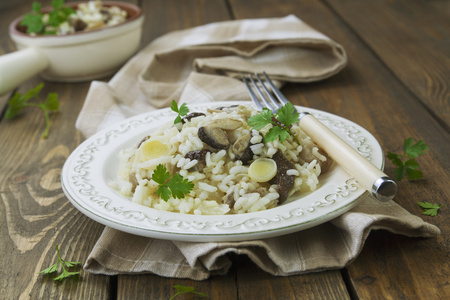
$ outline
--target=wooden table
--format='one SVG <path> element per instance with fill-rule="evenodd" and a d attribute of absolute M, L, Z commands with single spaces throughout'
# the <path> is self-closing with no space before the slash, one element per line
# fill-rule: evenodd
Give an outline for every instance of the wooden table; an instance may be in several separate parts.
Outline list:
<path fill-rule="evenodd" d="M 430 150 L 418 159 L 426 179 L 413 182 L 400 181 L 397 202 L 410 212 L 439 227 L 443 235 L 430 239 L 405 237 L 382 231 L 372 232 L 358 258 L 344 269 L 287 277 L 274 277 L 263 272 L 246 257 L 232 256 L 233 266 L 227 275 L 214 277 L 200 282 L 188 280 L 163 278 L 154 275 L 120 276 L 105 276 L 83 273 L 81 281 L 70 280 L 57 284 L 37 273 L 55 260 L 54 244 L 59 244 L 64 257 L 70 260 L 85 261 L 104 227 L 85 217 L 68 202 L 60 186 L 60 171 L 67 157 L 84 139 L 75 128 L 75 122 L 91 83 L 46 83 L 42 93 L 55 92 L 59 94 L 61 105 L 58 113 L 51 115 L 51 130 L 48 139 L 40 139 L 45 126 L 42 111 L 30 108 L 14 120 L 5 120 L 4 113 L 12 93 L 1 96 L 0 157 L 0 235 L 1 239 L 0 294 L 2 299 L 167 299 L 176 292 L 172 285 L 181 284 L 191 286 L 215 299 L 440 299 L 450 298 L 449 271 L 449 232 L 450 108 L 449 104 L 450 62 L 450 1 L 428 0 L 384 0 L 370 1 L 328 0 L 313 1 L 309 0 L 153 0 L 139 2 L 146 14 L 142 46 L 167 32 L 218 21 L 237 19 L 285 16 L 292 13 L 345 47 L 350 63 L 341 73 L 327 80 L 306 84 L 289 84 L 282 89 L 294 103 L 334 113 L 360 124 L 376 136 L 385 152 L 401 152 L 403 140 L 408 137 L 425 140 Z M 0 54 L 12 52 L 15 48 L 8 35 L 8 25 L 15 17 L 29 11 L 32 0 L 1 1 L 0 8 Z M 425 201 L 445 205 L 435 217 L 423 216 L 417 201 Z M 24 92 L 44 81 L 36 77 L 22 84 L 16 91 Z M 385 172 L 392 176 L 395 166 L 387 160 Z"/>

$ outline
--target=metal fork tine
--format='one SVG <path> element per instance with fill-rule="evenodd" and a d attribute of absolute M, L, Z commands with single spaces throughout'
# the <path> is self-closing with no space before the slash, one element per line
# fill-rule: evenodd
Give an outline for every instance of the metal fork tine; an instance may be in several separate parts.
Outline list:
<path fill-rule="evenodd" d="M 265 97 L 263 92 L 261 90 L 258 85 L 253 78 L 254 77 L 250 74 L 248 74 L 249 79 L 251 82 L 253 86 L 253 87 L 258 93 L 260 97 L 259 98 L 252 92 L 252 87 L 251 89 L 247 83 L 247 87 L 249 91 L 251 96 L 254 103 L 258 106 L 258 102 L 259 104 L 260 102 L 261 99 L 266 108 L 268 108 L 274 113 L 278 112 L 277 111 L 277 108 L 272 105 L 267 99 L 267 97 Z M 254 95 L 255 98 L 253 98 L 253 95 Z"/>
<path fill-rule="evenodd" d="M 273 97 L 270 91 L 269 91 L 264 83 L 260 77 L 256 72 L 255 74 L 254 74 L 257 79 L 259 83 L 263 89 L 267 97 L 264 97 L 260 91 L 260 93 L 261 97 L 265 98 L 265 101 L 267 101 L 267 98 L 270 99 L 276 110 L 275 109 L 274 114 L 282 105 L 278 102 L 276 98 Z"/>
<path fill-rule="evenodd" d="M 263 70 L 263 74 L 267 83 L 269 84 L 271 88 L 273 93 L 278 99 L 280 101 L 284 104 L 281 105 L 284 105 L 288 103 L 289 102 L 282 92 L 276 87 L 264 71 Z M 297 112 L 297 111 L 294 106 L 295 112 Z"/>
<path fill-rule="evenodd" d="M 258 110 L 262 110 L 263 108 L 259 99 L 253 91 L 249 84 L 247 78 L 246 80 L 245 76 L 242 76 L 242 79 L 246 86 L 251 98 L 257 109 Z"/>

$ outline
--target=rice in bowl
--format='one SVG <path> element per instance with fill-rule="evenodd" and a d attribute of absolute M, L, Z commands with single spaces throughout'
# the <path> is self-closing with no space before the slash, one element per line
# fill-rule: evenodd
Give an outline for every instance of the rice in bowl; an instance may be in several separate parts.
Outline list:
<path fill-rule="evenodd" d="M 281 204 L 294 193 L 315 191 L 319 184 L 319 176 L 329 168 L 332 162 L 330 158 L 314 144 L 308 136 L 295 124 L 290 129 L 299 141 L 300 145 L 290 136 L 282 144 L 279 140 L 264 142 L 263 137 L 273 125 L 268 125 L 259 131 L 252 129 L 247 122 L 250 117 L 259 113 L 253 107 L 240 105 L 191 113 L 183 118 L 183 122 L 175 125 L 171 122 L 154 131 L 130 148 L 124 149 L 119 153 L 119 167 L 117 179 L 109 184 L 133 202 L 149 207 L 161 210 L 186 214 L 211 215 L 238 214 L 266 210 Z M 179 174 L 193 183 L 195 187 L 183 198 L 179 199 L 171 197 L 166 201 L 156 194 L 159 184 L 151 179 L 153 171 L 159 164 L 163 165 L 170 174 Z"/>

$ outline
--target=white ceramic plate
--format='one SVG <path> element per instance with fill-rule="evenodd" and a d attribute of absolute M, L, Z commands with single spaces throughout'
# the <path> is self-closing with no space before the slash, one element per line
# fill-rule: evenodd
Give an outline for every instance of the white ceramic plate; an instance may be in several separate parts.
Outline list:
<path fill-rule="evenodd" d="M 236 241 L 266 238 L 282 235 L 306 229 L 320 224 L 337 217 L 356 206 L 367 192 L 357 184 L 356 180 L 346 173 L 341 167 L 334 165 L 327 173 L 320 177 L 320 186 L 316 191 L 291 198 L 282 205 L 265 211 L 237 215 L 207 216 L 188 215 L 157 210 L 133 203 L 108 186 L 108 182 L 115 178 L 118 165 L 117 156 L 120 150 L 132 145 L 161 125 L 174 119 L 176 115 L 169 108 L 136 116 L 125 120 L 92 136 L 77 147 L 64 164 L 61 177 L 63 190 L 68 198 L 77 209 L 95 221 L 124 232 L 153 238 L 197 242 L 222 241 Z M 333 131 L 372 162 L 376 166 L 382 169 L 384 165 L 384 157 L 379 143 L 369 132 L 353 122 L 329 113 L 302 107 L 297 107 L 299 111 L 307 111 L 311 113 Z M 190 111 L 203 111 L 208 107 L 217 107 L 250 102 L 213 102 L 189 105 Z"/>

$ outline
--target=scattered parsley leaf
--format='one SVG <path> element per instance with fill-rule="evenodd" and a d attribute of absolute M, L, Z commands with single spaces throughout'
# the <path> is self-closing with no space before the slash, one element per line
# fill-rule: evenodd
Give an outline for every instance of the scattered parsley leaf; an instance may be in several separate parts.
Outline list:
<path fill-rule="evenodd" d="M 151 179 L 160 185 L 157 190 L 157 195 L 161 197 L 164 201 L 168 201 L 170 197 L 181 199 L 193 189 L 194 184 L 187 179 L 183 178 L 180 174 L 176 173 L 170 179 L 171 175 L 167 170 L 162 164 L 159 164 L 153 172 Z"/>
<path fill-rule="evenodd" d="M 55 281 L 61 281 L 68 277 L 81 274 L 81 271 L 68 271 L 65 267 L 70 268 L 78 265 L 82 263 L 80 262 L 74 262 L 63 260 L 60 254 L 60 253 L 58 245 L 56 243 L 56 248 L 58 259 L 56 263 L 49 267 L 39 272 L 39 274 L 50 274 L 55 272 L 58 271 L 59 264 L 63 268 L 63 272 L 59 275 L 56 277 L 52 279 Z"/>
<path fill-rule="evenodd" d="M 45 101 L 39 101 L 39 92 L 44 86 L 42 83 L 40 84 L 23 95 L 18 92 L 14 93 L 8 103 L 8 108 L 5 114 L 6 119 L 11 119 L 15 117 L 21 110 L 28 106 L 38 107 L 43 111 L 46 122 L 46 127 L 44 132 L 41 138 L 47 138 L 49 131 L 50 125 L 49 112 L 53 111 L 57 111 L 59 107 L 58 93 L 49 93 L 47 96 Z M 37 99 L 38 102 L 31 102 L 32 99 Z"/>
<path fill-rule="evenodd" d="M 171 110 L 177 113 L 179 113 L 178 114 L 174 121 L 174 124 L 180 123 L 181 122 L 181 118 L 186 115 L 189 111 L 189 108 L 188 108 L 186 103 L 183 103 L 179 108 L 177 104 L 174 99 L 171 104 Z"/>
<path fill-rule="evenodd" d="M 436 216 L 438 212 L 439 209 L 445 205 L 442 205 L 434 204 L 427 202 L 417 202 L 417 203 L 420 207 L 424 209 L 423 213 L 421 214 L 431 216 Z"/>
<path fill-rule="evenodd" d="M 41 11 L 42 5 L 38 2 L 33 2 L 32 7 L 32 11 L 24 16 L 20 24 L 27 27 L 27 33 L 41 34 L 48 35 L 56 34 L 56 28 L 60 26 L 63 23 L 68 21 L 70 15 L 76 13 L 75 10 L 68 6 L 64 6 L 64 0 L 53 0 L 51 3 L 52 8 L 54 9 L 47 14 L 43 14 Z"/>
<path fill-rule="evenodd" d="M 387 156 L 398 168 L 394 170 L 394 176 L 398 181 L 402 179 L 406 176 L 408 180 L 415 180 L 420 179 L 424 177 L 422 171 L 418 170 L 419 165 L 415 159 L 420 155 L 424 154 L 424 151 L 428 150 L 428 146 L 424 142 L 423 140 L 419 140 L 415 144 L 413 138 L 409 138 L 405 139 L 404 144 L 404 150 L 403 154 L 397 154 L 390 152 L 388 152 Z"/>
<path fill-rule="evenodd" d="M 53 265 L 45 269 L 38 273 L 43 274 L 50 274 L 57 271 L 58 269 L 58 262 Z"/>
<path fill-rule="evenodd" d="M 177 290 L 177 293 L 172 296 L 169 300 L 173 300 L 176 297 L 182 294 L 187 293 L 192 293 L 198 295 L 202 297 L 209 298 L 207 297 L 209 296 L 204 293 L 196 291 L 194 287 L 189 287 L 182 285 L 176 285 L 172 286 Z"/>
<path fill-rule="evenodd" d="M 253 116 L 248 119 L 248 123 L 253 129 L 257 130 L 261 129 L 270 124 L 273 126 L 267 133 L 264 138 L 264 142 L 272 141 L 278 139 L 283 142 L 291 135 L 297 143 L 300 144 L 296 136 L 292 133 L 290 129 L 292 125 L 298 121 L 299 113 L 296 112 L 294 107 L 291 103 L 287 103 L 279 109 L 275 115 L 268 108 L 263 108 L 261 112 Z"/>

